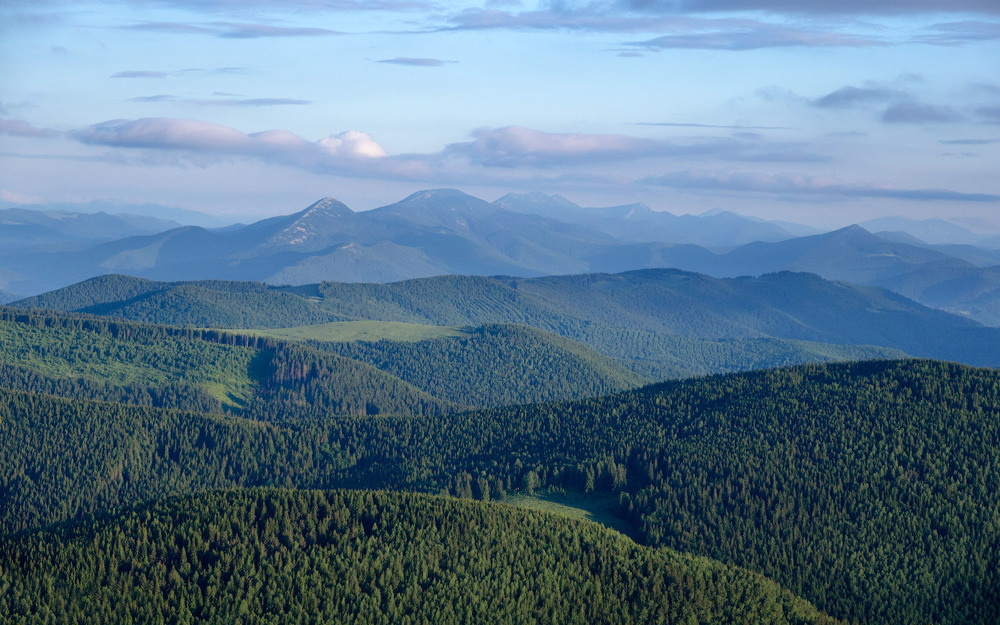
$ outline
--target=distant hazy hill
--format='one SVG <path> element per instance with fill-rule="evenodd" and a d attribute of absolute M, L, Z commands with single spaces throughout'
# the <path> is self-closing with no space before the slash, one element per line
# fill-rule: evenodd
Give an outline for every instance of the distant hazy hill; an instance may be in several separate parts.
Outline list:
<path fill-rule="evenodd" d="M 22 251 L 32 248 L 51 251 L 68 248 L 79 249 L 99 242 L 166 231 L 180 226 L 177 222 L 155 217 L 129 214 L 88 213 L 50 210 L 46 211 L 22 208 L 0 209 L 0 254 L 7 254 L 15 250 Z"/>
<path fill-rule="evenodd" d="M 698 216 L 692 215 L 678 216 L 665 211 L 654 211 L 644 204 L 639 204 L 602 208 L 587 208 L 581 207 L 558 195 L 552 196 L 537 192 L 525 194 L 509 194 L 497 200 L 495 205 L 514 212 L 544 216 L 561 221 L 589 226 L 625 241 L 699 245 L 703 247 L 732 247 L 756 241 L 778 241 L 794 237 L 787 230 L 773 223 L 747 218 L 728 211 L 718 211 Z"/>
<path fill-rule="evenodd" d="M 535 276 L 671 267 L 723 277 L 801 270 L 833 279 L 894 289 L 900 276 L 908 275 L 903 293 L 926 304 L 961 313 L 991 324 L 997 321 L 989 306 L 996 294 L 986 279 L 978 292 L 954 289 L 941 281 L 976 279 L 977 270 L 992 263 L 992 252 L 968 246 L 934 246 L 893 235 L 888 241 L 856 226 L 825 234 L 794 238 L 785 227 L 724 211 L 678 216 L 639 205 L 586 209 L 558 196 L 539 194 L 507 195 L 492 204 L 452 189 L 420 191 L 396 203 L 360 213 L 329 197 L 299 212 L 215 230 L 189 226 L 133 237 L 111 227 L 100 244 L 0 253 L 0 287 L 12 292 L 38 293 L 108 273 L 125 273 L 159 281 L 222 279 L 300 285 L 325 281 L 382 283 L 445 274 Z M 959 232 L 939 223 L 930 225 L 944 232 Z M 942 267 L 952 272 L 942 279 Z"/>

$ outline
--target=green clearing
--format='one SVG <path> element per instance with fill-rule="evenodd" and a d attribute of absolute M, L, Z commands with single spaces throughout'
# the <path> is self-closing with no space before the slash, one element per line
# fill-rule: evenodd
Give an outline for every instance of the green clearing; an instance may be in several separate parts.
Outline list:
<path fill-rule="evenodd" d="M 228 407 L 242 407 L 252 394 L 261 365 L 257 362 L 258 350 L 245 347 L 221 345 L 194 339 L 172 338 L 168 340 L 149 342 L 115 338 L 105 333 L 66 327 L 38 327 L 0 320 L 0 356 L 6 364 L 25 367 L 56 378 L 88 378 L 122 386 L 134 383 L 156 386 L 179 382 L 201 387 Z"/>
<path fill-rule="evenodd" d="M 294 340 L 310 340 L 330 342 L 375 342 L 381 340 L 404 342 L 417 342 L 425 340 L 441 338 L 455 338 L 467 336 L 471 333 L 465 328 L 453 326 L 442 326 L 407 323 L 361 320 L 363 321 L 334 322 L 286 328 L 238 330 L 237 333 Z"/>
<path fill-rule="evenodd" d="M 617 499 L 606 495 L 592 493 L 589 497 L 576 492 L 554 491 L 540 491 L 533 496 L 519 493 L 507 495 L 501 502 L 515 507 L 551 513 L 575 520 L 587 520 L 601 525 L 634 539 L 638 536 L 638 531 L 626 520 L 610 512 L 618 503 Z"/>

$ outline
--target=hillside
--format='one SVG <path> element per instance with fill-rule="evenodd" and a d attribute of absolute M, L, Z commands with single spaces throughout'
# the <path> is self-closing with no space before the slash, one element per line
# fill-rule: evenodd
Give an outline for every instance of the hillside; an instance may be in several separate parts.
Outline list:
<path fill-rule="evenodd" d="M 338 325 L 335 336 L 328 324 L 277 331 L 274 338 L 256 335 L 158 327 L 76 315 L 34 314 L 0 308 L 0 387 L 72 397 L 102 398 L 101 392 L 126 403 L 217 412 L 224 410 L 244 416 L 269 420 L 309 419 L 348 414 L 425 414 L 465 408 L 591 397 L 639 386 L 649 381 L 581 344 L 542 331 L 516 326 L 496 326 L 464 329 L 356 322 Z M 349 338 L 345 326 L 420 340 L 330 343 L 329 338 Z M 294 336 L 325 338 L 304 344 Z"/>
<path fill-rule="evenodd" d="M 394 375 L 435 396 L 460 406 L 479 408 L 600 396 L 642 385 L 649 382 L 615 361 L 580 344 L 547 332 L 523 326 L 493 324 L 470 329 L 468 336 L 409 342 L 345 342 L 314 344 L 318 348 L 366 363 Z"/>
<path fill-rule="evenodd" d="M 527 325 L 572 339 L 615 359 L 641 376 L 657 379 L 835 359 L 898 357 L 906 353 L 978 364 L 994 364 L 1000 351 L 997 330 L 983 328 L 971 321 L 926 308 L 886 291 L 826 281 L 810 275 L 785 273 L 754 278 L 720 279 L 673 270 L 649 270 L 619 274 L 591 274 L 530 279 L 447 276 L 387 284 L 325 283 L 295 287 L 268 287 L 257 284 L 214 282 L 157 284 L 120 276 L 100 278 L 19 302 L 15 305 L 104 313 L 149 322 L 231 327 L 243 323 L 250 327 L 303 326 L 333 320 L 366 320 L 451 326 L 477 326 L 494 323 Z M 121 299 L 103 284 L 132 281 L 148 294 Z M 231 309 L 217 303 L 239 300 Z"/>
<path fill-rule="evenodd" d="M 155 503 L 47 531 L 0 540 L 1 610 L 15 624 L 50 617 L 61 623 L 124 622 L 287 622 L 294 620 L 365 623 L 588 623 L 735 622 L 773 625 L 836 623 L 767 579 L 738 568 L 665 550 L 643 547 L 596 525 L 503 506 L 383 492 L 256 491 L 216 492 Z"/>
<path fill-rule="evenodd" d="M 504 408 L 438 417 L 341 417 L 282 426 L 237 419 L 0 391 L 0 522 L 9 532 L 123 504 L 206 489 L 266 485 L 313 487 L 415 488 L 485 499 L 549 488 L 618 495 L 620 513 L 638 527 L 644 542 L 722 560 L 763 573 L 835 616 L 864 623 L 994 623 L 1000 615 L 1000 523 L 996 498 L 1000 479 L 1000 373 L 925 360 L 802 367 L 667 383 L 596 400 Z"/>
<path fill-rule="evenodd" d="M 330 415 L 442 413 L 452 407 L 392 375 L 358 361 L 284 342 L 210 331 L 177 329 L 70 315 L 35 314 L 0 307 L 0 357 L 4 361 L 0 387 L 65 396 L 102 398 L 95 388 L 129 403 L 167 407 L 224 410 L 247 417 L 271 421 L 325 418 Z"/>

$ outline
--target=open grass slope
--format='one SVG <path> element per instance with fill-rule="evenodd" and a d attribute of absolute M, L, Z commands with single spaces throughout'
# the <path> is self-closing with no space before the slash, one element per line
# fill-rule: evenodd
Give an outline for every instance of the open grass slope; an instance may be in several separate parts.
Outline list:
<path fill-rule="evenodd" d="M 180 499 L 172 499 L 0 541 L 0 609 L 10 623 L 176 622 L 181 623 L 277 623 L 300 622 L 406 623 L 568 623 L 735 622 L 751 624 L 832 624 L 836 622 L 760 575 L 708 560 L 640 546 L 608 529 L 551 515 L 497 505 L 389 492 L 251 490 L 208 493 Z"/>
<path fill-rule="evenodd" d="M 248 329 L 239 331 L 243 333 L 293 340 L 306 340 L 328 342 L 352 342 L 356 341 L 371 342 L 379 341 L 414 342 L 442 338 L 456 338 L 469 336 L 470 332 L 467 328 L 384 321 L 359 320 L 361 321 L 337 322 L 282 328 Z"/>

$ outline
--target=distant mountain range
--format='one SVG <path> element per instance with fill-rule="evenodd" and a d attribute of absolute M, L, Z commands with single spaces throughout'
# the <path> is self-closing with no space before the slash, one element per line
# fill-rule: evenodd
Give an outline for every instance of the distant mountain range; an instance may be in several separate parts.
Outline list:
<path fill-rule="evenodd" d="M 858 226 L 810 236 L 792 236 L 793 226 L 755 220 L 724 211 L 678 216 L 639 205 L 584 209 L 561 197 L 536 193 L 508 195 L 490 203 L 452 189 L 420 191 L 397 203 L 359 213 L 328 197 L 297 213 L 215 230 L 194 226 L 168 228 L 104 214 L 107 237 L 74 240 L 53 224 L 37 236 L 39 244 L 26 248 L 16 233 L 0 235 L 0 289 L 12 293 L 35 294 L 104 274 L 121 273 L 162 281 L 221 279 L 297 285 L 324 281 L 381 283 L 446 274 L 540 276 L 672 267 L 724 278 L 784 271 L 811 272 L 826 278 L 888 288 L 927 305 L 958 313 L 991 325 L 1000 325 L 1000 252 L 961 243 L 977 236 L 948 222 L 893 220 L 872 221 L 872 228 L 909 228 L 938 242 L 955 235 L 956 245 L 931 244 L 895 229 L 880 237 Z M 95 225 L 77 232 L 102 231 Z"/>

